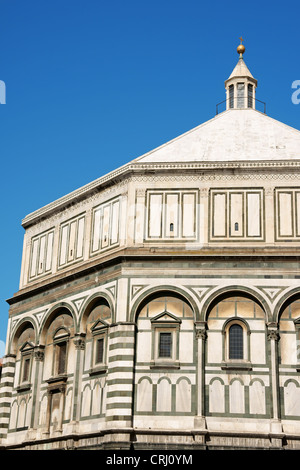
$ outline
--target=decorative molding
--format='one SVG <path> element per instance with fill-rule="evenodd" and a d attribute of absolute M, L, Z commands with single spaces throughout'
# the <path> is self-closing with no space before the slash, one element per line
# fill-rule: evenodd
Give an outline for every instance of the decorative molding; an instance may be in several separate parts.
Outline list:
<path fill-rule="evenodd" d="M 115 301 L 116 299 L 116 286 L 115 284 L 113 285 L 105 288 L 112 296 Z"/>
<path fill-rule="evenodd" d="M 278 327 L 277 323 L 273 322 L 267 324 L 267 337 L 268 341 L 273 340 L 278 341 L 280 338 Z"/>
<path fill-rule="evenodd" d="M 278 331 L 272 330 L 267 334 L 267 338 L 269 341 L 272 340 L 278 341 L 280 337 Z"/>
<path fill-rule="evenodd" d="M 39 325 L 41 325 L 41 323 L 47 311 L 47 310 L 47 309 L 40 312 L 34 314 L 34 316 L 36 319 Z"/>
<path fill-rule="evenodd" d="M 209 291 L 210 291 L 216 287 L 217 287 L 217 285 L 207 286 L 195 286 L 185 285 L 184 287 L 190 290 L 195 294 L 196 294 L 200 301 Z"/>
<path fill-rule="evenodd" d="M 89 296 L 84 296 L 82 297 L 72 301 L 73 306 L 74 305 L 77 312 L 78 314 L 83 304 L 87 298 Z"/>
<path fill-rule="evenodd" d="M 144 288 L 148 287 L 148 284 L 135 284 L 137 285 L 132 285 L 131 288 L 131 299 L 133 299 L 137 294 L 139 292 Z"/>
<path fill-rule="evenodd" d="M 73 340 L 74 345 L 76 350 L 84 350 L 85 348 L 85 336 L 81 335 L 79 336 L 75 336 L 75 338 Z"/>
<path fill-rule="evenodd" d="M 39 362 L 45 361 L 44 360 L 44 347 L 38 346 L 34 351 L 34 359 Z"/>
<path fill-rule="evenodd" d="M 286 286 L 281 287 L 279 286 L 254 286 L 262 292 L 268 297 L 271 302 L 274 302 L 275 300 L 282 291 L 286 289 Z"/>

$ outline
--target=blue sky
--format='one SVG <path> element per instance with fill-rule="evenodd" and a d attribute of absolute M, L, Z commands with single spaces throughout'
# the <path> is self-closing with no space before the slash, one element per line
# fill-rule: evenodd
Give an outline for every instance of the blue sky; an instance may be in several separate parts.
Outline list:
<path fill-rule="evenodd" d="M 6 84 L 6 105 L 0 105 L 1 205 L 1 225 L 0 240 L 2 269 L 0 288 L 0 357 L 5 343 L 9 305 L 5 301 L 18 291 L 24 229 L 20 222 L 27 214 L 78 188 L 213 117 L 216 104 L 225 99 L 224 83 L 239 59 L 236 49 L 242 34 L 246 50 L 244 60 L 258 82 L 257 98 L 267 103 L 267 114 L 300 130 L 300 106 L 292 103 L 292 83 L 300 78 L 300 7 L 298 1 L 206 2 L 191 0 L 109 0 L 0 0 L 0 79 Z"/>

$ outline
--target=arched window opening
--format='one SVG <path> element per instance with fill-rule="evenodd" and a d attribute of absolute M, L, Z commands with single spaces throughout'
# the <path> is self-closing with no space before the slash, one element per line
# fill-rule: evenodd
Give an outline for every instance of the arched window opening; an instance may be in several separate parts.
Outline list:
<path fill-rule="evenodd" d="M 238 324 L 234 324 L 230 326 L 229 331 L 229 359 L 243 359 L 244 357 L 243 331 L 243 328 Z"/>

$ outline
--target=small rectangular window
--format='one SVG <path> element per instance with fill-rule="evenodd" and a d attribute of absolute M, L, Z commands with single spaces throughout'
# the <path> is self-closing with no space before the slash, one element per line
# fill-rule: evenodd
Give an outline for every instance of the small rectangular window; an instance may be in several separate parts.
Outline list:
<path fill-rule="evenodd" d="M 103 363 L 104 357 L 104 338 L 101 338 L 97 340 L 96 347 L 96 355 L 95 362 L 96 364 L 100 364 Z"/>
<path fill-rule="evenodd" d="M 65 342 L 64 342 L 57 344 L 58 352 L 57 364 L 58 366 L 58 374 L 62 374 L 65 373 L 66 369 L 66 361 L 67 343 Z"/>
<path fill-rule="evenodd" d="M 30 360 L 29 356 L 28 358 L 24 359 L 23 366 L 22 382 L 28 382 L 29 380 L 30 361 Z"/>
<path fill-rule="evenodd" d="M 162 358 L 171 358 L 172 356 L 172 334 L 169 332 L 161 332 L 159 336 L 159 357 Z"/>
<path fill-rule="evenodd" d="M 234 108 L 234 85 L 230 85 L 229 88 L 229 108 Z"/>
<path fill-rule="evenodd" d="M 252 108 L 253 106 L 253 85 L 249 84 L 248 85 L 248 108 Z"/>

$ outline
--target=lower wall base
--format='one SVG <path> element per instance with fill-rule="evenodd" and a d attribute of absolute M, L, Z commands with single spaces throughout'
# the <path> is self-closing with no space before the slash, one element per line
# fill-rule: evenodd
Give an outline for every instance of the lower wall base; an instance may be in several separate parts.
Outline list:
<path fill-rule="evenodd" d="M 114 430 L 108 430 L 89 435 L 75 435 L 63 436 L 41 440 L 24 441 L 22 444 L 8 445 L 9 446 L 1 445 L 0 450 L 84 450 L 125 451 L 131 450 L 138 451 L 172 450 L 181 451 L 206 450 L 269 450 L 273 449 L 288 450 L 300 450 L 300 436 L 288 436 L 283 433 L 279 434 L 260 434 L 260 435 L 248 433 L 225 433 L 202 431 L 179 431 L 148 430 L 126 429 L 118 432 Z"/>

